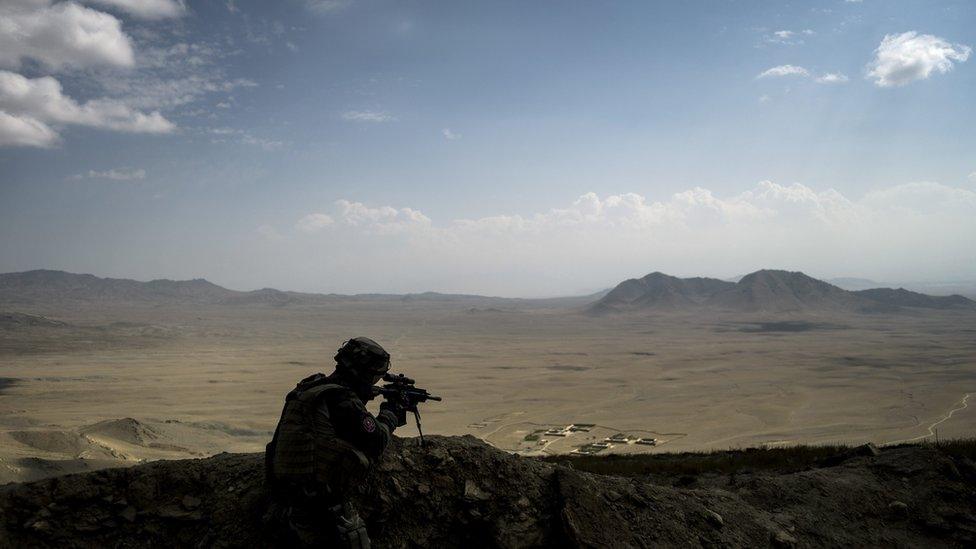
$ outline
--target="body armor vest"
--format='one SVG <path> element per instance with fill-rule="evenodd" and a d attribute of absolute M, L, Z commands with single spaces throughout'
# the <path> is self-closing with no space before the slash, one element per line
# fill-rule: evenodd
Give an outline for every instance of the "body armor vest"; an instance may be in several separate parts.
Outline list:
<path fill-rule="evenodd" d="M 289 393 L 272 441 L 267 446 L 265 463 L 268 480 L 276 485 L 308 486 L 312 483 L 325 486 L 334 493 L 345 493 L 350 487 L 360 484 L 365 477 L 369 462 L 365 455 L 348 442 L 336 436 L 333 425 L 319 423 L 316 427 L 312 418 L 329 391 L 348 390 L 345 386 L 328 382 L 327 377 L 323 376 L 304 380 Z"/>

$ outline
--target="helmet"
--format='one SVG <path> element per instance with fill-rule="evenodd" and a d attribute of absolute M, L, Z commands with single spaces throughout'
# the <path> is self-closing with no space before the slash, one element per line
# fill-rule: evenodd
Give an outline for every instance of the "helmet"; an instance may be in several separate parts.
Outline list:
<path fill-rule="evenodd" d="M 390 355 L 384 348 L 371 339 L 364 337 L 356 337 L 346 341 L 338 350 L 335 356 L 337 368 L 348 371 L 364 381 L 377 382 L 390 368 Z"/>

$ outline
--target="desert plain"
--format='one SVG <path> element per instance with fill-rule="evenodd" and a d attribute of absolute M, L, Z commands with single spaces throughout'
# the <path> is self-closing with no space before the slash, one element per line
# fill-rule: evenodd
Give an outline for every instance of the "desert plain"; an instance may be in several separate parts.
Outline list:
<path fill-rule="evenodd" d="M 976 431 L 976 413 L 968 397 L 976 392 L 976 314 L 969 310 L 909 310 L 890 314 L 649 311 L 603 316 L 586 315 L 581 300 L 494 300 L 476 297 L 353 299 L 289 306 L 113 303 L 25 304 L 18 306 L 18 325 L 0 330 L 0 483 L 151 460 L 261 451 L 270 438 L 286 394 L 298 380 L 314 372 L 331 372 L 333 351 L 349 336 L 372 336 L 391 352 L 394 372 L 403 372 L 444 400 L 421 406 L 424 433 L 475 435 L 500 448 L 525 453 L 568 452 L 585 443 L 617 432 L 658 439 L 658 446 L 619 444 L 607 452 L 662 452 L 805 443 L 878 443 L 972 436 Z M 592 431 L 547 438 L 538 431 L 575 424 L 594 424 Z M 412 420 L 396 435 L 417 436 Z"/>

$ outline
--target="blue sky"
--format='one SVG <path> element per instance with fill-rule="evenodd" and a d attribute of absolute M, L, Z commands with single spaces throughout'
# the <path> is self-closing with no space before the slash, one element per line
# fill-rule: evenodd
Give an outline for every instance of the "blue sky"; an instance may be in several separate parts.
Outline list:
<path fill-rule="evenodd" d="M 798 268 L 819 276 L 861 276 L 885 280 L 955 280 L 976 278 L 976 114 L 974 110 L 976 6 L 967 1 L 683 2 L 470 2 L 101 0 L 66 2 L 11 0 L 0 7 L 0 271 L 52 268 L 145 279 L 205 277 L 233 288 L 275 287 L 316 291 L 459 291 L 512 295 L 548 295 L 597 289 L 656 269 L 681 275 L 731 276 L 764 267 Z"/>

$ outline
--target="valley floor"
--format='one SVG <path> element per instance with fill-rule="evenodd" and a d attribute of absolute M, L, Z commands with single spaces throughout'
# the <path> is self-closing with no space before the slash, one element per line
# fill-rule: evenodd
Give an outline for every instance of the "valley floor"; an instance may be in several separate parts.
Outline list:
<path fill-rule="evenodd" d="M 444 400 L 423 406 L 424 433 L 477 435 L 500 449 L 530 453 L 563 453 L 616 432 L 659 440 L 659 445 L 616 444 L 605 453 L 657 452 L 803 444 L 919 441 L 976 434 L 976 414 L 969 395 L 976 395 L 976 316 L 968 312 L 935 311 L 880 315 L 801 316 L 652 314 L 594 318 L 572 310 L 517 307 L 500 308 L 453 302 L 350 303 L 309 307 L 171 307 L 37 308 L 20 311 L 58 320 L 67 326 L 40 326 L 0 331 L 0 482 L 35 479 L 60 473 L 152 460 L 262 450 L 278 418 L 285 393 L 304 375 L 330 369 L 332 355 L 343 340 L 356 335 L 371 336 L 392 351 L 394 371 L 403 371 Z M 537 441 L 533 434 L 575 423 L 596 425 L 603 430 Z M 417 435 L 411 422 L 401 435 Z"/>

